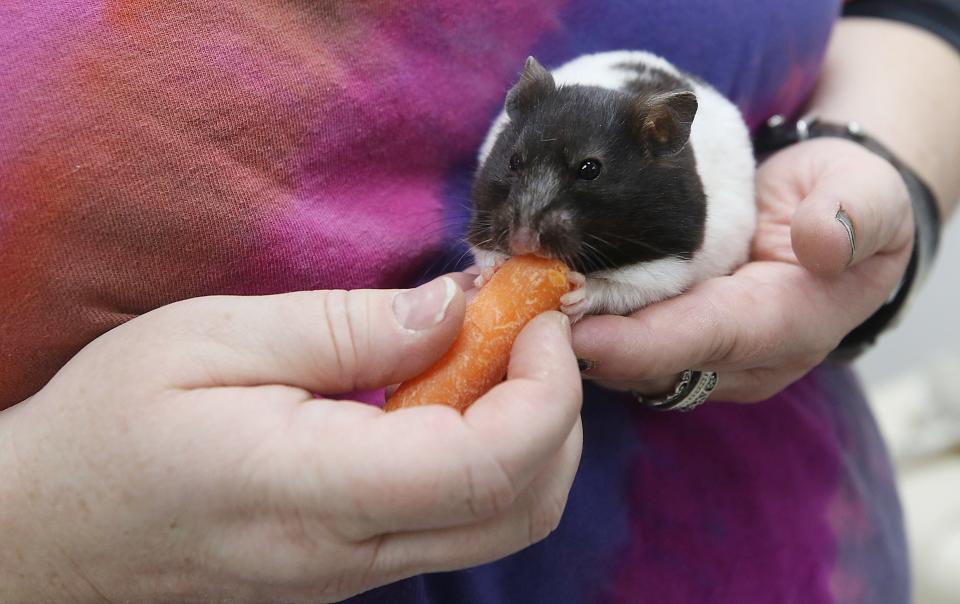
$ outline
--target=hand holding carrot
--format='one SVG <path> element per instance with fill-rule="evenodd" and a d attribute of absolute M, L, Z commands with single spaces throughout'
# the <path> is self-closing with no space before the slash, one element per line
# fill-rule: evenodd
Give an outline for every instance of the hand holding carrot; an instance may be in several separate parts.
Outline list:
<path fill-rule="evenodd" d="M 3 602 L 78 601 L 133 601 L 330 602 L 412 574 L 461 568 L 500 558 L 546 536 L 557 524 L 578 464 L 581 445 L 579 376 L 569 342 L 569 324 L 560 313 L 545 313 L 526 326 L 513 347 L 506 380 L 462 414 L 443 406 L 427 406 L 392 414 L 357 402 L 314 399 L 312 392 L 337 393 L 395 383 L 421 372 L 445 351 L 460 331 L 464 309 L 463 293 L 446 277 L 410 291 L 319 291 L 263 297 L 210 297 L 180 302 L 139 317 L 99 338 L 77 355 L 38 394 L 0 414 L 0 562 Z"/>

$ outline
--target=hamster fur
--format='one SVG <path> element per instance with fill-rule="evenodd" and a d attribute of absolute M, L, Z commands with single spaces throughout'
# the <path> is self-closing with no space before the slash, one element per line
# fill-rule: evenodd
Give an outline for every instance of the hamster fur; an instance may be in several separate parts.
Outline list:
<path fill-rule="evenodd" d="M 558 92 L 583 87 L 577 94 L 597 96 L 592 105 L 603 111 L 604 103 L 624 103 L 626 96 L 634 97 L 672 83 L 696 96 L 695 113 L 685 145 L 693 180 L 699 179 L 707 211 L 702 213 L 702 238 L 690 253 L 667 254 L 663 257 L 622 263 L 613 267 L 597 266 L 585 271 L 586 281 L 578 314 L 625 314 L 647 305 L 678 294 L 697 282 L 730 273 L 746 261 L 755 226 L 754 176 L 755 164 L 748 130 L 737 107 L 707 84 L 678 70 L 663 58 L 641 51 L 615 51 L 582 56 L 550 72 Z M 509 250 L 495 248 L 484 215 L 477 210 L 477 191 L 485 184 L 482 179 L 491 178 L 504 187 L 502 173 L 486 165 L 500 137 L 517 136 L 511 127 L 511 111 L 505 109 L 495 121 L 479 152 L 479 165 L 475 185 L 475 208 L 471 223 L 470 242 L 478 267 L 489 267 L 509 255 Z M 681 224 L 689 217 L 672 216 L 662 208 L 650 208 L 652 215 Z M 564 120 L 572 117 L 559 113 L 549 119 L 559 123 L 560 138 L 572 135 L 562 127 Z M 503 203 L 524 203 L 514 190 Z M 563 213 L 563 219 L 578 220 L 577 209 Z M 657 162 L 637 166 L 637 170 L 657 170 Z M 556 195 L 559 184 L 550 189 L 536 191 L 541 195 Z M 542 68 L 529 58 L 523 76 L 531 69 Z M 674 169 L 683 158 L 669 160 Z M 566 153 L 570 141 L 560 141 Z M 678 176 L 666 182 L 682 183 Z M 677 235 L 698 229 L 684 228 Z M 588 185 L 570 181 L 574 187 Z M 618 91 L 615 96 L 605 91 Z M 515 216 L 520 208 L 512 208 Z"/>

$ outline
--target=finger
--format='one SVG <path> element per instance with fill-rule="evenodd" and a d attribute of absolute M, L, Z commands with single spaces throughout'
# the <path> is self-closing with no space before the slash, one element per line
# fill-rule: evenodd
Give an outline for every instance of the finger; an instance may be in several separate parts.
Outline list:
<path fill-rule="evenodd" d="M 815 177 L 814 187 L 800 204 L 791 222 L 791 236 L 794 252 L 801 263 L 809 270 L 822 274 L 836 274 L 877 253 L 896 251 L 909 244 L 912 231 L 912 218 L 906 189 L 902 179 L 892 166 L 881 158 L 864 151 L 864 156 L 857 156 L 856 163 L 833 164 Z"/>
<path fill-rule="evenodd" d="M 455 570 L 493 561 L 520 550 L 547 537 L 559 524 L 578 468 L 582 449 L 582 425 L 578 419 L 568 435 L 562 447 L 519 497 L 514 505 L 495 517 L 465 526 L 427 531 L 391 534 L 384 537 L 373 567 L 389 581 L 419 573 Z"/>
<path fill-rule="evenodd" d="M 465 297 L 465 301 L 468 305 L 476 296 L 477 292 L 474 283 L 476 275 L 468 272 L 469 268 L 462 272 L 449 273 L 444 276 L 451 278 L 464 293 Z M 385 387 L 385 396 L 388 400 L 399 386 L 398 382 Z"/>
<path fill-rule="evenodd" d="M 266 450 L 258 491 L 283 492 L 302 510 L 320 510 L 340 520 L 337 528 L 346 539 L 361 540 L 381 533 L 453 526 L 489 518 L 507 509 L 565 441 L 579 417 L 581 395 L 579 378 L 569 342 L 568 321 L 558 313 L 549 313 L 536 318 L 521 333 L 514 348 L 508 379 L 474 404 L 464 416 L 449 407 L 436 405 L 412 408 L 384 414 L 377 409 L 351 403 L 318 400 L 301 406 L 285 431 Z"/>
<path fill-rule="evenodd" d="M 493 389 L 465 412 L 464 418 L 482 441 L 500 444 L 491 450 L 492 455 L 514 485 L 523 485 L 531 480 L 543 461 L 560 446 L 579 416 L 582 399 L 582 383 L 571 346 L 571 329 L 568 317 L 556 311 L 542 314 L 529 323 L 516 340 L 512 352 L 506 381 Z M 538 430 L 530 429 L 536 425 Z"/>
<path fill-rule="evenodd" d="M 883 295 L 875 291 L 867 292 L 865 282 L 859 278 L 831 280 L 813 274 L 801 267 L 778 262 L 753 262 L 743 267 L 732 276 L 708 280 L 674 298 L 649 306 L 628 317 L 596 316 L 586 318 L 574 328 L 574 349 L 578 357 L 589 362 L 588 378 L 629 382 L 673 377 L 687 369 L 717 371 L 739 370 L 801 360 L 814 362 L 837 343 L 837 335 L 846 333 L 868 315 L 872 304 Z M 877 267 L 876 274 L 887 273 L 886 267 Z M 846 300 L 839 306 L 837 300 Z"/>
<path fill-rule="evenodd" d="M 445 275 L 453 280 L 463 292 L 467 292 L 474 288 L 474 282 L 476 278 L 476 274 L 468 272 L 471 269 L 467 269 L 462 272 L 449 273 Z"/>
<path fill-rule="evenodd" d="M 448 348 L 461 328 L 465 297 L 451 278 L 442 277 L 412 290 L 313 291 L 260 297 L 217 297 L 193 299 L 158 310 L 152 320 L 166 323 L 164 347 L 155 347 L 154 355 L 169 355 L 163 362 L 175 364 L 176 387 L 194 387 L 284 384 L 328 394 L 383 387 L 422 372 Z M 171 339 L 179 340 L 179 346 L 170 347 Z"/>
<path fill-rule="evenodd" d="M 573 328 L 574 349 L 578 358 L 585 360 L 589 368 L 584 374 L 586 378 L 625 381 L 659 379 L 661 383 L 686 369 L 714 369 L 713 360 L 724 358 L 737 342 L 739 327 L 737 319 L 717 296 L 725 289 L 712 282 L 706 282 L 682 295 L 647 307 L 631 316 L 598 315 L 585 317 Z"/>

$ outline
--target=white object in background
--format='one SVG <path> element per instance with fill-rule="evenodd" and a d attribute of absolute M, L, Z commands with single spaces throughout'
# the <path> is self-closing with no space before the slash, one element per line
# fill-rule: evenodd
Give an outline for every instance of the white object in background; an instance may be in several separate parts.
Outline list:
<path fill-rule="evenodd" d="M 960 356 L 944 356 L 938 358 L 921 370 L 915 370 L 893 380 L 868 388 L 868 396 L 893 457 L 899 466 L 903 467 L 914 461 L 960 446 L 960 392 L 957 379 L 960 374 Z"/>
<path fill-rule="evenodd" d="M 960 391 L 956 387 L 956 378 L 960 373 L 960 356 L 939 356 L 927 366 L 870 389 L 869 397 L 897 467 L 901 495 L 904 507 L 914 586 L 914 601 L 918 604 L 957 604 L 960 600 Z"/>
<path fill-rule="evenodd" d="M 918 604 L 957 604 L 960 600 L 960 453 L 942 455 L 911 467 L 900 475 L 901 495 L 905 511 L 914 589 L 914 601 Z"/>

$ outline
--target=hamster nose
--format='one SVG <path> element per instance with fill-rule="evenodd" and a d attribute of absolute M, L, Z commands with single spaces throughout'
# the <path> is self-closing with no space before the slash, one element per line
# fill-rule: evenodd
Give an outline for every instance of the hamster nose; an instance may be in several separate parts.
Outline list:
<path fill-rule="evenodd" d="M 528 227 L 519 227 L 512 232 L 509 243 L 510 252 L 514 255 L 520 255 L 537 253 L 540 249 L 539 233 Z"/>

